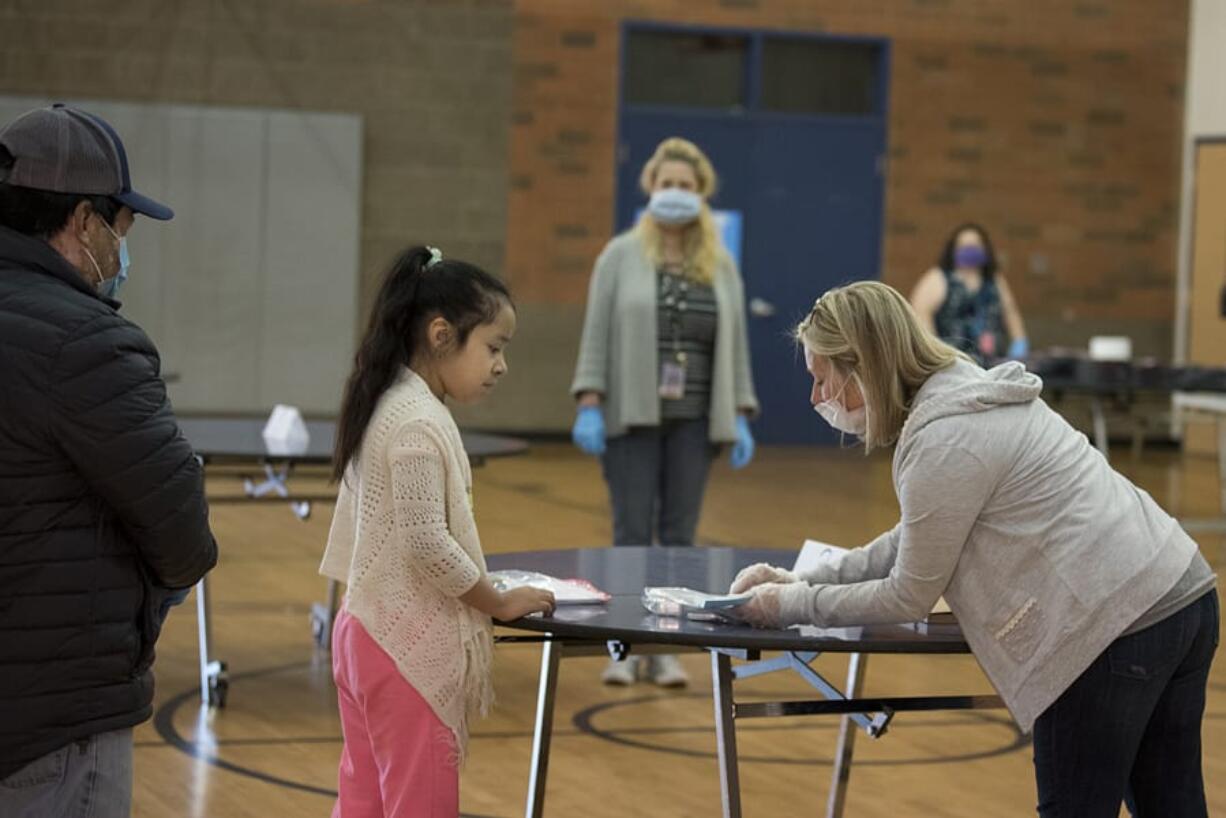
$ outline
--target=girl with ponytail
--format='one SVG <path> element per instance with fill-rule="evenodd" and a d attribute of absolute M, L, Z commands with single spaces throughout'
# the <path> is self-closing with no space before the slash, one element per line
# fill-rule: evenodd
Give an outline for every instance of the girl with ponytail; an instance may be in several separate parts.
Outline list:
<path fill-rule="evenodd" d="M 486 712 L 491 704 L 492 617 L 503 621 L 554 608 L 551 593 L 525 588 L 501 594 L 490 585 L 472 511 L 471 472 L 459 431 L 444 401 L 472 403 L 482 399 L 507 372 L 505 350 L 515 333 L 516 315 L 509 292 L 499 280 L 472 264 L 444 259 L 436 248 L 412 247 L 398 256 L 381 285 L 342 400 L 333 471 L 341 487 L 320 573 L 347 584 L 347 595 L 333 627 L 333 669 L 344 736 L 335 816 L 458 816 L 458 767 L 464 757 L 470 720 Z"/>

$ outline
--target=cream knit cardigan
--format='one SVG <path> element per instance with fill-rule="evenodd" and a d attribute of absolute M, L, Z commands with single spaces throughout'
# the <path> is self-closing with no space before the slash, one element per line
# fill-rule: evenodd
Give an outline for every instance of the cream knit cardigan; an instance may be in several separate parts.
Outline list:
<path fill-rule="evenodd" d="M 347 584 L 347 609 L 395 662 L 400 671 L 454 735 L 458 760 L 464 758 L 470 719 L 486 713 L 494 700 L 491 681 L 492 629 L 489 617 L 456 598 L 471 589 L 487 571 L 471 505 L 471 471 L 460 433 L 449 411 L 420 377 L 406 367 L 380 400 L 366 430 L 358 456 L 350 462 L 340 489 L 320 573 Z"/>

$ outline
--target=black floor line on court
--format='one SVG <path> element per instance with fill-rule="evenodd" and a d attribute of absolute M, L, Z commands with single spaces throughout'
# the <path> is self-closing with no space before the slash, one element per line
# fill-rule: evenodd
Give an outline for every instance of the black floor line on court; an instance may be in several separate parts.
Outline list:
<path fill-rule="evenodd" d="M 160 707 L 154 717 L 154 725 L 157 732 L 164 741 L 190 757 L 203 761 L 209 765 L 272 785 L 314 794 L 333 799 L 337 797 L 336 790 L 303 783 L 279 777 L 227 761 L 204 751 L 195 743 L 188 740 L 179 734 L 173 723 L 176 712 L 188 701 L 199 697 L 199 689 L 193 688 L 173 697 Z M 233 675 L 230 680 L 231 687 L 238 681 L 310 666 L 310 663 L 294 663 Z M 460 818 L 497 818 L 494 816 L 461 813 Z"/>
<path fill-rule="evenodd" d="M 269 746 L 307 744 L 322 744 L 341 743 L 344 739 L 339 735 L 323 735 L 319 736 L 289 736 L 277 737 L 213 739 L 211 744 L 220 747 Z M 659 726 L 625 727 L 611 732 L 619 736 L 632 735 L 713 733 L 712 727 L 695 725 L 691 726 Z M 738 734 L 761 732 L 807 730 L 816 732 L 837 729 L 837 724 L 791 724 L 748 723 L 737 725 Z M 478 731 L 470 734 L 471 741 L 488 740 L 529 739 L 534 735 L 532 730 L 510 730 L 506 731 Z M 908 720 L 905 725 L 911 729 L 932 727 L 953 728 L 978 726 L 952 719 L 928 719 L 924 720 Z M 603 736 L 583 732 L 577 728 L 565 729 L 555 728 L 551 735 L 556 738 L 561 737 L 591 736 L 599 739 Z M 166 741 L 159 740 L 135 741 L 134 746 L 138 748 L 151 748 L 170 747 Z M 676 696 L 651 696 L 652 702 Z M 1205 718 L 1217 718 L 1226 714 L 1206 714 Z M 621 703 L 631 704 L 638 701 Z"/>
<path fill-rule="evenodd" d="M 598 715 L 623 707 L 679 697 L 709 699 L 706 693 L 682 694 L 658 694 L 600 704 L 578 711 L 571 718 L 574 729 L 554 729 L 553 738 L 584 736 L 643 750 L 702 758 L 716 758 L 716 753 L 667 746 L 634 739 L 629 736 L 693 733 L 714 734 L 712 726 L 651 726 L 610 730 L 596 727 L 593 722 Z M 193 687 L 172 697 L 160 706 L 154 716 L 155 730 L 164 743 L 188 756 L 224 770 L 272 785 L 332 798 L 337 796 L 336 790 L 284 778 L 223 759 L 182 736 L 174 725 L 175 714 L 185 705 L 198 701 L 199 690 Z M 1011 722 L 985 714 L 967 713 L 974 718 L 998 724 L 1011 730 L 1015 739 L 1007 746 L 979 753 L 936 758 L 904 759 L 854 762 L 858 765 L 894 766 L 906 764 L 946 763 L 997 756 L 1019 749 L 1029 743 Z M 272 746 L 306 743 L 341 743 L 341 735 L 274 738 L 239 738 L 213 741 L 214 746 Z M 235 674 L 230 678 L 231 696 L 237 683 L 255 678 L 310 668 L 311 662 L 296 662 Z M 741 755 L 739 760 L 746 763 L 817 765 L 830 765 L 829 759 L 800 759 Z M 737 726 L 738 733 L 814 729 L 812 725 L 793 723 L 783 725 L 743 724 Z M 532 737 L 532 730 L 478 732 L 470 736 L 474 741 Z M 947 727 L 964 725 L 958 720 L 926 719 L 907 723 L 912 727 Z M 464 814 L 460 818 L 495 818 L 486 815 Z M 140 747 L 156 746 L 155 742 L 137 742 Z M 833 728 L 832 724 L 817 729 Z"/>
<path fill-rule="evenodd" d="M 620 707 L 654 701 L 660 697 L 652 696 L 594 705 L 576 712 L 572 718 L 572 723 L 580 733 L 617 744 L 634 748 L 695 758 L 718 759 L 717 753 L 645 742 L 628 738 L 624 730 L 606 730 L 595 726 L 593 722 L 598 715 Z M 992 750 L 946 756 L 854 761 L 852 766 L 891 766 L 953 763 L 995 757 L 1014 752 L 1030 745 L 1030 738 L 1024 735 L 1013 721 L 971 711 L 961 711 L 966 715 L 977 720 L 1001 726 L 1010 732 L 1012 740 L 1007 744 Z M 831 766 L 834 760 L 825 758 L 812 758 L 808 759 L 745 755 L 738 753 L 738 762 L 793 765 L 812 765 Z M 686 693 L 677 697 L 711 699 L 706 693 Z M 715 734 L 714 726 L 699 728 L 685 728 Z M 806 729 L 806 725 L 790 725 L 791 729 Z M 738 734 L 746 731 L 746 726 L 737 725 Z M 906 726 L 920 726 L 913 722 L 906 722 Z"/>

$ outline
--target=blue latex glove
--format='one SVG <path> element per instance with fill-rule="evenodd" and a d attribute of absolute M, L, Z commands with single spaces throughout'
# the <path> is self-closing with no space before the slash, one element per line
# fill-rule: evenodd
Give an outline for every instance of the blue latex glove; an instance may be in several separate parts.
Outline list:
<path fill-rule="evenodd" d="M 755 448 L 755 443 L 750 428 L 748 418 L 744 415 L 738 415 L 736 419 L 736 440 L 732 448 L 730 458 L 731 466 L 735 469 L 740 469 L 749 464 L 753 457 Z"/>
<path fill-rule="evenodd" d="M 1027 337 L 1019 337 L 1012 340 L 1009 348 L 1007 357 L 1014 359 L 1025 359 L 1029 354 L 1029 345 Z"/>
<path fill-rule="evenodd" d="M 580 407 L 572 430 L 572 440 L 584 453 L 592 455 L 600 455 L 604 453 L 606 432 L 602 411 L 599 407 L 595 406 Z"/>

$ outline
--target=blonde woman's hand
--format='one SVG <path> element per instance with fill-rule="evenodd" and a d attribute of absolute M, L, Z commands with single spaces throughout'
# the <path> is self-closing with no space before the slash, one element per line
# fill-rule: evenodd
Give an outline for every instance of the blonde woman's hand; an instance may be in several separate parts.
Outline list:
<path fill-rule="evenodd" d="M 493 614 L 493 618 L 503 622 L 508 622 L 516 620 L 533 613 L 552 614 L 556 606 L 554 594 L 546 590 L 530 587 L 520 587 L 502 593 L 500 602 L 496 610 Z"/>
<path fill-rule="evenodd" d="M 802 620 L 797 618 L 796 612 L 804 610 L 805 597 L 813 591 L 807 583 L 793 582 L 791 583 L 772 583 L 760 585 L 753 589 L 751 599 L 730 611 L 737 617 L 752 625 L 762 628 L 785 628 L 795 624 L 803 624 Z"/>
<path fill-rule="evenodd" d="M 791 571 L 764 563 L 757 563 L 740 571 L 735 578 L 730 588 L 730 594 L 740 594 L 765 583 L 791 583 L 799 581 L 799 576 Z"/>

